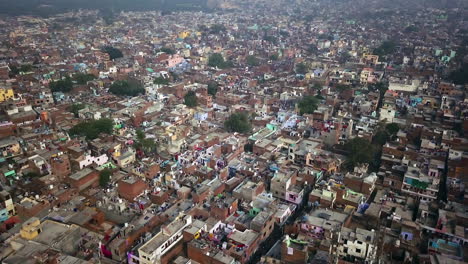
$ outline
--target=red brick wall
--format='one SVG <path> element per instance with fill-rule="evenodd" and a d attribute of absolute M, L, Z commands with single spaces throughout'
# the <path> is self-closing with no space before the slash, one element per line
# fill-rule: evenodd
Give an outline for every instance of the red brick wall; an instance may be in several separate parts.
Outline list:
<path fill-rule="evenodd" d="M 307 250 L 301 251 L 296 249 L 292 249 L 294 250 L 292 255 L 288 254 L 288 248 L 285 242 L 283 242 L 281 248 L 281 260 L 289 264 L 300 264 L 307 263 L 308 257 L 308 255 Z"/>
<path fill-rule="evenodd" d="M 90 184 L 90 186 L 96 185 L 97 187 L 99 177 L 99 173 L 96 171 L 92 171 L 91 173 L 84 177 L 76 181 L 70 178 L 68 178 L 69 181 L 71 186 L 75 188 L 82 189 L 83 189 L 83 185 Z"/>
<path fill-rule="evenodd" d="M 124 181 L 120 181 L 118 185 L 118 192 L 120 196 L 130 201 L 133 201 L 135 197 L 136 197 L 141 194 L 144 190 L 148 188 L 147 184 L 144 182 L 140 180 L 136 180 L 136 182 L 132 184 L 128 183 Z"/>

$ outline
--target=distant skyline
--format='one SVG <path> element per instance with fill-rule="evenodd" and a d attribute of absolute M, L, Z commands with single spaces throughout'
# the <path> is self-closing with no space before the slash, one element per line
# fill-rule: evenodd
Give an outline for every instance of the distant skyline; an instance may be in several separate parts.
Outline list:
<path fill-rule="evenodd" d="M 207 0 L 173 0 L 169 1 L 161 0 L 69 0 L 65 1 L 59 0 L 19 0 L 15 1 L 7 0 L 0 0 L 0 14 L 15 15 L 31 15 L 46 16 L 78 9 L 109 9 L 135 11 L 154 10 L 164 10 L 168 11 L 187 10 L 201 10 L 206 8 Z"/>

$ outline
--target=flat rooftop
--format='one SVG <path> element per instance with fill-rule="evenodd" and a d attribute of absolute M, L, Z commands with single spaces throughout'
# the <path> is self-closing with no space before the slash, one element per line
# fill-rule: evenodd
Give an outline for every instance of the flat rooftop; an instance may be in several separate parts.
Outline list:
<path fill-rule="evenodd" d="M 92 172 L 92 169 L 88 168 L 84 168 L 84 169 L 73 174 L 69 176 L 72 179 L 77 181 L 81 179 L 86 176 Z"/>

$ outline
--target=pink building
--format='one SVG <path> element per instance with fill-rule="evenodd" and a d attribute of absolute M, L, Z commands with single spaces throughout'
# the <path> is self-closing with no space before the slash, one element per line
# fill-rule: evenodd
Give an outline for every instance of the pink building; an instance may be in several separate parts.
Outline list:
<path fill-rule="evenodd" d="M 183 62 L 184 60 L 185 59 L 181 56 L 177 54 L 170 56 L 167 60 L 167 67 L 170 68 L 174 67 Z"/>
<path fill-rule="evenodd" d="M 301 203 L 303 199 L 304 189 L 296 185 L 294 185 L 289 188 L 288 189 L 285 194 L 285 200 L 292 203 L 296 204 L 300 204 Z"/>

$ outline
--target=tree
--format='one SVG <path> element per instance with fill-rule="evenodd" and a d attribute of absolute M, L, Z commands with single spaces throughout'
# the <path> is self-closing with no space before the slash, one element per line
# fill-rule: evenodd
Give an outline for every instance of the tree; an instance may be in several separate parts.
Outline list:
<path fill-rule="evenodd" d="M 312 88 L 312 90 L 316 91 L 320 91 L 322 89 L 322 85 L 319 84 L 321 83 L 317 83 L 317 82 L 313 84 L 311 88 Z"/>
<path fill-rule="evenodd" d="M 175 50 L 172 49 L 167 47 L 163 47 L 158 51 L 163 52 L 171 55 L 175 54 Z"/>
<path fill-rule="evenodd" d="M 112 60 L 123 57 L 123 53 L 118 49 L 114 47 L 110 46 L 107 46 L 103 48 L 102 51 L 109 54 L 110 59 Z"/>
<path fill-rule="evenodd" d="M 391 135 L 393 136 L 397 134 L 400 129 L 398 124 L 394 123 L 390 123 L 385 126 L 385 130 Z"/>
<path fill-rule="evenodd" d="M 253 152 L 253 148 L 254 144 L 249 142 L 250 143 L 245 144 L 244 147 L 244 151 L 247 152 Z"/>
<path fill-rule="evenodd" d="M 248 119 L 248 116 L 244 113 L 234 113 L 230 115 L 230 117 L 224 122 L 225 129 L 229 132 L 247 133 L 251 131 L 251 125 Z"/>
<path fill-rule="evenodd" d="M 279 58 L 278 54 L 275 53 L 275 54 L 270 55 L 269 59 L 273 61 L 277 61 Z"/>
<path fill-rule="evenodd" d="M 383 123 L 378 126 L 377 131 L 373 137 L 372 142 L 377 145 L 379 146 L 383 146 L 385 144 L 390 140 L 394 140 L 399 130 L 400 129 L 398 124 L 394 123 L 390 123 L 385 125 Z"/>
<path fill-rule="evenodd" d="M 313 21 L 314 17 L 314 15 L 310 14 L 308 15 L 307 15 L 303 17 L 304 21 L 309 22 Z"/>
<path fill-rule="evenodd" d="M 345 51 L 341 53 L 338 59 L 339 63 L 343 64 L 347 62 L 348 62 L 348 61 L 351 57 L 350 53 L 347 51 Z"/>
<path fill-rule="evenodd" d="M 32 179 L 32 178 L 36 178 L 40 177 L 40 174 L 36 173 L 38 172 L 31 171 L 26 173 L 22 176 L 25 178 Z"/>
<path fill-rule="evenodd" d="M 135 148 L 143 150 L 144 153 L 148 154 L 152 153 L 156 153 L 157 149 L 156 144 L 154 140 L 150 138 L 147 138 L 145 132 L 140 129 L 139 128 L 136 132 L 136 139 Z"/>
<path fill-rule="evenodd" d="M 70 136 L 85 136 L 87 140 L 92 140 L 98 137 L 100 133 L 108 134 L 112 134 L 113 130 L 113 125 L 114 125 L 112 120 L 107 118 L 103 118 L 98 120 L 85 121 L 78 124 L 73 127 L 69 131 Z"/>
<path fill-rule="evenodd" d="M 308 72 L 308 68 L 306 64 L 301 62 L 296 65 L 295 70 L 297 74 L 301 74 L 303 75 L 307 73 Z"/>
<path fill-rule="evenodd" d="M 380 46 L 375 49 L 373 53 L 376 55 L 381 56 L 385 56 L 392 53 L 396 50 L 396 43 L 392 41 L 384 41 Z"/>
<path fill-rule="evenodd" d="M 318 107 L 318 100 L 316 97 L 312 96 L 306 96 L 301 100 L 299 101 L 298 106 L 300 114 L 300 115 L 307 114 L 312 114 Z"/>
<path fill-rule="evenodd" d="M 277 42 L 277 38 L 273 36 L 268 35 L 266 36 L 262 39 L 268 42 L 272 42 L 270 43 L 276 44 Z"/>
<path fill-rule="evenodd" d="M 217 53 L 212 53 L 214 54 L 211 54 L 208 60 L 208 65 L 211 67 L 216 67 L 222 69 L 228 68 L 232 66 L 233 65 L 229 62 L 226 62 L 221 54 Z"/>
<path fill-rule="evenodd" d="M 73 78 L 77 83 L 77 84 L 82 85 L 86 84 L 88 81 L 92 81 L 92 80 L 96 79 L 96 76 L 92 74 L 78 73 L 74 75 Z"/>
<path fill-rule="evenodd" d="M 99 14 L 103 20 L 106 25 L 111 25 L 115 22 L 116 16 L 112 9 L 106 8 L 102 8 L 104 9 L 99 10 Z"/>
<path fill-rule="evenodd" d="M 210 94 L 214 99 L 216 96 L 216 94 L 218 90 L 219 85 L 217 85 L 219 84 L 213 81 L 212 81 L 208 83 L 208 94 Z"/>
<path fill-rule="evenodd" d="M 108 169 L 103 169 L 99 174 L 99 183 L 102 188 L 105 188 L 109 184 L 111 175 L 112 175 L 112 171 Z"/>
<path fill-rule="evenodd" d="M 198 104 L 196 93 L 193 91 L 189 91 L 184 97 L 184 104 L 188 107 L 192 108 L 197 106 Z"/>
<path fill-rule="evenodd" d="M 154 84 L 163 85 L 168 85 L 169 83 L 169 79 L 168 79 L 161 77 L 157 77 L 153 82 Z"/>
<path fill-rule="evenodd" d="M 208 65 L 212 67 L 215 67 L 222 68 L 225 62 L 224 59 L 221 54 L 217 53 L 213 53 L 215 54 L 210 55 L 208 62 Z"/>
<path fill-rule="evenodd" d="M 290 33 L 287 31 L 281 30 L 279 33 L 281 36 L 285 38 L 290 36 Z"/>
<path fill-rule="evenodd" d="M 68 75 L 66 78 L 61 80 L 49 82 L 49 88 L 50 88 L 52 92 L 61 92 L 66 93 L 71 91 L 73 87 L 73 84 L 71 79 Z"/>
<path fill-rule="evenodd" d="M 69 111 L 74 114 L 75 118 L 78 118 L 79 110 L 84 109 L 86 107 L 85 104 L 77 103 L 75 104 L 74 104 L 69 107 Z"/>
<path fill-rule="evenodd" d="M 411 26 L 406 27 L 404 31 L 407 33 L 418 32 L 419 30 L 419 28 L 414 25 L 409 25 Z"/>
<path fill-rule="evenodd" d="M 26 72 L 31 72 L 33 69 L 33 65 L 29 64 L 24 64 L 20 66 L 19 71 L 19 72 L 28 73 Z"/>
<path fill-rule="evenodd" d="M 224 25 L 220 24 L 214 24 L 212 25 L 211 25 L 210 29 L 210 33 L 213 34 L 218 34 L 222 32 L 226 31 L 226 27 Z"/>
<path fill-rule="evenodd" d="M 468 84 L 468 63 L 464 63 L 461 68 L 451 72 L 449 76 L 449 80 L 453 81 L 455 84 L 460 85 Z"/>
<path fill-rule="evenodd" d="M 375 135 L 374 135 L 372 139 L 372 143 L 378 145 L 382 146 L 383 145 L 390 139 L 389 133 L 387 131 L 383 130 L 378 130 L 380 131 L 377 131 Z"/>
<path fill-rule="evenodd" d="M 140 94 L 144 94 L 145 90 L 142 85 L 135 81 L 131 81 L 124 80 L 120 81 L 115 81 L 110 87 L 109 92 L 110 92 L 116 95 L 127 96 L 136 96 Z"/>
<path fill-rule="evenodd" d="M 356 137 L 347 141 L 344 146 L 344 149 L 348 152 L 346 163 L 345 161 L 344 165 L 348 170 L 352 170 L 357 165 L 366 163 L 369 164 L 376 164 L 376 156 L 378 153 L 378 149 L 372 144 L 367 140 L 363 138 Z"/>
<path fill-rule="evenodd" d="M 336 90 L 340 93 L 341 93 L 351 88 L 349 85 L 341 84 L 337 84 L 335 87 Z"/>
<path fill-rule="evenodd" d="M 318 50 L 317 46 L 314 44 L 309 44 L 308 49 L 307 47 L 307 52 L 310 54 L 316 54 Z"/>
<path fill-rule="evenodd" d="M 246 61 L 249 66 L 258 66 L 260 64 L 258 58 L 252 55 L 248 55 L 250 56 L 247 56 Z"/>

